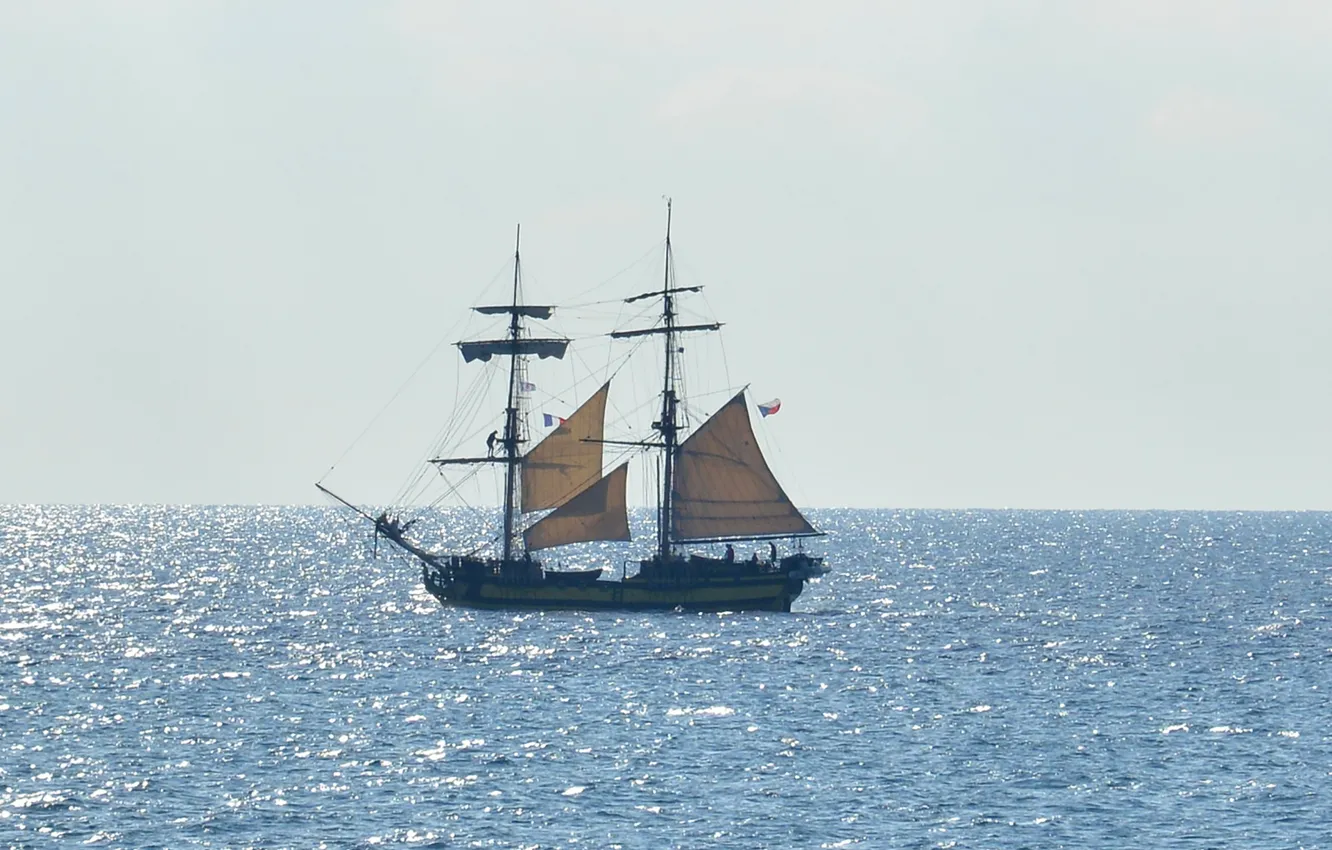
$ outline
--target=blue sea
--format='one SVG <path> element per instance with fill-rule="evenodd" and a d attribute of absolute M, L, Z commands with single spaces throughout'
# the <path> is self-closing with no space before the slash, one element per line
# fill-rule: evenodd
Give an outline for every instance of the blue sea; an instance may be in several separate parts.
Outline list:
<path fill-rule="evenodd" d="M 790 613 L 512 613 L 443 609 L 422 590 L 416 565 L 374 550 L 365 531 L 331 508 L 129 507 L 0 507 L 0 847 L 509 848 L 1332 848 L 1332 627 L 1332 515 L 1318 513 L 813 511 L 832 574 L 809 587 Z M 589 554 L 613 563 L 631 548 Z"/>

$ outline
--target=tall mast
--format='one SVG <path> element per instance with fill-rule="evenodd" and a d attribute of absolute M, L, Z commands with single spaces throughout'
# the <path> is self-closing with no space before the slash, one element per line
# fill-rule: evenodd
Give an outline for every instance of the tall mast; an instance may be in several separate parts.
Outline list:
<path fill-rule="evenodd" d="M 658 430 L 662 435 L 664 446 L 658 521 L 658 555 L 664 561 L 672 555 L 671 525 L 674 466 L 677 438 L 675 376 L 675 365 L 677 350 L 673 296 L 671 229 L 671 199 L 667 197 L 667 217 L 663 293 L 664 344 L 665 348 L 662 411 Z"/>
<path fill-rule="evenodd" d="M 510 357 L 508 391 L 500 453 L 492 452 L 497 430 L 487 438 L 487 452 L 485 457 L 449 457 L 431 458 L 428 463 L 439 465 L 505 464 L 505 484 L 502 559 L 511 559 L 519 547 L 515 533 L 516 517 L 520 505 L 521 479 L 518 468 L 522 461 L 520 447 L 525 442 L 521 412 L 523 394 L 520 389 L 526 376 L 526 357 L 533 355 L 543 358 L 563 359 L 570 340 L 560 337 L 534 337 L 525 331 L 521 318 L 526 316 L 541 320 L 549 319 L 554 309 L 550 306 L 521 304 L 521 263 L 520 248 L 521 226 L 517 227 L 515 239 L 513 287 L 510 303 L 505 305 L 478 305 L 471 309 L 484 316 L 506 314 L 511 318 L 503 338 L 462 341 L 456 343 L 465 362 L 479 361 L 487 364 L 495 356 Z"/>
<path fill-rule="evenodd" d="M 517 496 L 516 490 L 519 478 L 517 474 L 519 434 L 518 399 L 518 381 L 520 349 L 520 313 L 519 308 L 520 266 L 520 248 L 521 224 L 517 226 L 515 241 L 514 272 L 509 340 L 511 344 L 509 382 L 503 443 L 505 454 L 505 483 L 503 559 L 508 560 L 512 557 L 514 548 L 514 513 Z"/>
<path fill-rule="evenodd" d="M 611 338 L 622 339 L 661 333 L 665 338 L 665 360 L 661 416 L 651 426 L 662 435 L 661 443 L 631 443 L 635 445 L 658 447 L 663 449 L 658 510 L 658 537 L 657 556 L 663 560 L 671 557 L 673 545 L 671 529 L 673 512 L 675 468 L 679 437 L 677 380 L 679 348 L 678 338 L 681 333 L 700 331 L 717 331 L 721 323 L 678 324 L 673 300 L 678 294 L 701 291 L 702 286 L 675 286 L 671 237 L 671 199 L 667 198 L 667 217 L 664 280 L 662 289 L 625 298 L 625 303 L 633 303 L 643 299 L 661 297 L 663 301 L 662 326 L 611 332 Z"/>

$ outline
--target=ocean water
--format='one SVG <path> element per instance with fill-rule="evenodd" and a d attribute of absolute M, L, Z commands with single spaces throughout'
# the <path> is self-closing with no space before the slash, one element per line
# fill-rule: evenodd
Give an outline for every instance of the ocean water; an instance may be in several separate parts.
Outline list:
<path fill-rule="evenodd" d="M 1332 847 L 1332 628 L 1332 514 L 822 511 L 813 516 L 831 535 L 819 543 L 835 572 L 807 589 L 791 614 L 502 613 L 440 608 L 419 586 L 419 569 L 397 557 L 374 560 L 366 534 L 332 509 L 226 507 L 0 507 L 0 847 L 120 847 L 835 848 Z M 588 550 L 611 563 L 629 550 Z"/>

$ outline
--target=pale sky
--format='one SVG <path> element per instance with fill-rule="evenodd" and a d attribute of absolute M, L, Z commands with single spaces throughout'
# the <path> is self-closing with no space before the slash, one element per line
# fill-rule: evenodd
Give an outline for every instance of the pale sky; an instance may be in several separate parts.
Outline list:
<path fill-rule="evenodd" d="M 761 425 L 784 483 L 801 505 L 879 507 L 1332 509 L 1332 95 L 1332 2 L 1169 0 L 927 2 L 409 2 L 0 2 L 0 387 L 0 502 L 319 503 L 313 486 L 439 342 L 429 387 L 384 414 L 412 424 L 369 434 L 356 448 L 384 461 L 346 479 L 354 497 L 371 502 L 396 488 L 417 456 L 442 425 L 460 373 L 450 329 L 506 264 L 521 221 L 530 300 L 560 304 L 629 266 L 661 239 L 664 193 L 675 197 L 675 241 L 683 283 L 704 282 L 710 311 L 724 323 L 728 376 L 784 408 Z M 606 297 L 634 294 L 638 279 L 597 290 Z"/>

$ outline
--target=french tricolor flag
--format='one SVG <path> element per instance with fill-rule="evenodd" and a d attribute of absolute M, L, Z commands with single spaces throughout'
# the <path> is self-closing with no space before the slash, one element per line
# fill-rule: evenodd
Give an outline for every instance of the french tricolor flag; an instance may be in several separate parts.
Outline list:
<path fill-rule="evenodd" d="M 780 411 L 781 403 L 780 399 L 775 399 L 765 403 L 759 403 L 757 406 L 761 416 L 765 418 Z"/>
<path fill-rule="evenodd" d="M 566 422 L 565 418 L 551 415 L 547 413 L 543 413 L 544 427 L 550 427 L 557 424 L 562 425 Z"/>

